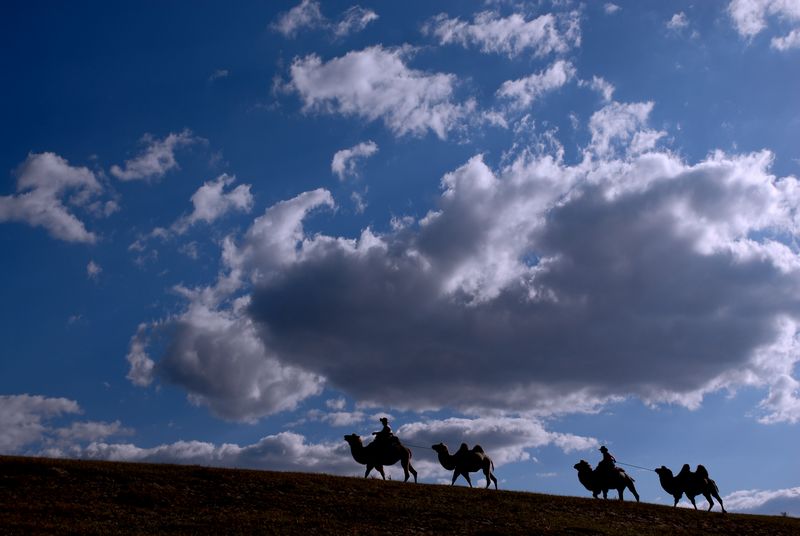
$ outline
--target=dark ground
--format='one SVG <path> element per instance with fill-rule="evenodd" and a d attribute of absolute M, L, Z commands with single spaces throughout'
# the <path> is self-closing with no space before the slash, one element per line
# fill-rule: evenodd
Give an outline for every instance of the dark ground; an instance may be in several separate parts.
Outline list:
<path fill-rule="evenodd" d="M 311 474 L 222 469 L 191 466 L 80 461 L 0 456 L 0 533 L 4 535 L 29 534 L 386 534 L 530 534 L 717 535 L 800 535 L 800 519 L 698 511 L 654 505 L 530 493 L 415 484 Z"/>

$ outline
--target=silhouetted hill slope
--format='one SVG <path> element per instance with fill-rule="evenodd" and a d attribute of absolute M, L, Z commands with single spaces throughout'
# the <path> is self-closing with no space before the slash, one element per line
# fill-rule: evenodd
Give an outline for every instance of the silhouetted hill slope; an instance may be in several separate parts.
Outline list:
<path fill-rule="evenodd" d="M 572 534 L 675 534 L 800 535 L 800 520 L 791 518 L 699 512 L 655 505 L 518 492 L 475 489 L 437 485 L 420 485 L 313 474 L 222 469 L 193 466 L 99 462 L 13 457 L 0 457 L 0 530 L 3 534 L 68 533 L 91 534 L 157 534 L 172 533 L 195 534 Z"/>

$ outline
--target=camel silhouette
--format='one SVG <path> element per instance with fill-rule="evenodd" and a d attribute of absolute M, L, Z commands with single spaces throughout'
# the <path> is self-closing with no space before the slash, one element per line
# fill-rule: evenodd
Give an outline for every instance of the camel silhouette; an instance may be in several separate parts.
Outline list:
<path fill-rule="evenodd" d="M 634 486 L 634 479 L 628 475 L 623 469 L 616 467 L 611 472 L 595 469 L 585 460 L 581 460 L 573 466 L 578 472 L 579 481 L 597 498 L 601 491 L 604 499 L 607 499 L 607 494 L 610 489 L 616 489 L 618 492 L 619 500 L 623 500 L 624 489 L 629 489 L 639 503 L 639 495 Z"/>
<path fill-rule="evenodd" d="M 352 456 L 357 463 L 366 465 L 365 479 L 373 468 L 379 472 L 385 481 L 384 465 L 392 465 L 400 461 L 405 475 L 404 483 L 408 481 L 409 473 L 413 474 L 414 482 L 417 483 L 417 472 L 411 464 L 412 455 L 411 450 L 402 445 L 399 440 L 389 441 L 373 441 L 364 447 L 360 436 L 354 433 L 344 436 L 344 440 L 349 444 Z"/>
<path fill-rule="evenodd" d="M 462 443 L 458 451 L 454 454 L 450 454 L 447 446 L 443 442 L 438 444 L 432 445 L 432 449 L 437 452 L 439 462 L 445 469 L 454 471 L 451 484 L 453 486 L 459 475 L 463 475 L 470 487 L 473 487 L 468 473 L 472 472 L 483 471 L 486 479 L 486 488 L 490 487 L 492 481 L 497 490 L 497 479 L 492 473 L 494 466 L 492 460 L 484 451 L 480 445 L 475 445 L 472 450 L 469 450 L 466 444 Z"/>
<path fill-rule="evenodd" d="M 702 465 L 698 465 L 695 472 L 691 472 L 689 464 L 684 464 L 677 476 L 673 476 L 672 471 L 664 465 L 654 470 L 659 476 L 660 484 L 665 491 L 674 497 L 674 506 L 676 506 L 684 492 L 696 510 L 697 508 L 695 500 L 696 495 L 703 495 L 709 504 L 708 510 L 712 510 L 714 503 L 712 496 L 718 500 L 723 513 L 726 512 L 715 481 L 709 477 L 708 470 Z"/>

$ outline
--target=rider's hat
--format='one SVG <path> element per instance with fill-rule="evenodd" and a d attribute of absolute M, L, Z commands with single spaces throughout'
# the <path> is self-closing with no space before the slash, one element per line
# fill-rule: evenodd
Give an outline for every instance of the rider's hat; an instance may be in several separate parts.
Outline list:
<path fill-rule="evenodd" d="M 379 419 L 381 423 L 386 424 L 388 423 L 388 418 L 384 417 L 383 417 Z"/>
<path fill-rule="evenodd" d="M 604 452 L 608 452 L 608 450 L 606 446 L 604 445 L 600 447 L 599 450 L 600 451 L 606 453 Z"/>

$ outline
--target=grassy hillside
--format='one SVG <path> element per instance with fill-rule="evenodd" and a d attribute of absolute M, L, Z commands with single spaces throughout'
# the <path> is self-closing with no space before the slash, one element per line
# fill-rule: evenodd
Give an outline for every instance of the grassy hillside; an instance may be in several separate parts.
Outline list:
<path fill-rule="evenodd" d="M 800 520 L 791 518 L 699 512 L 656 505 L 537 494 L 337 477 L 328 475 L 221 469 L 192 466 L 98 462 L 12 457 L 0 457 L 0 531 L 4 534 L 60 533 L 101 534 L 159 534 L 170 533 L 193 534 L 540 534 L 677 534 L 800 535 Z"/>

